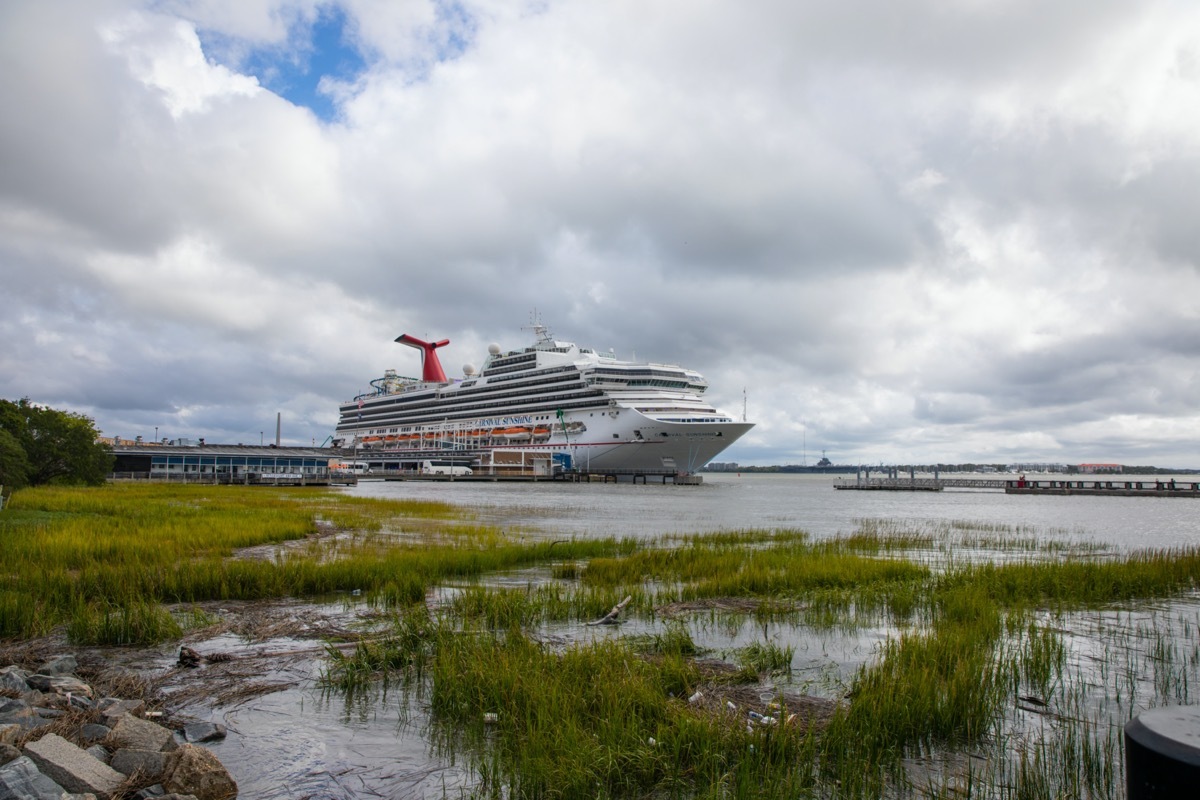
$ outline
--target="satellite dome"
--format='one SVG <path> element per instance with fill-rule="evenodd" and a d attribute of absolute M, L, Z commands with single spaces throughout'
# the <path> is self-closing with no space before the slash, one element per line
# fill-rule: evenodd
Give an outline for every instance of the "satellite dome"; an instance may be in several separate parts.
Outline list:
<path fill-rule="evenodd" d="M 471 376 L 476 373 L 476 369 L 474 365 L 469 363 L 465 363 L 462 368 L 463 373 L 467 376 Z"/>
<path fill-rule="evenodd" d="M 488 352 L 492 355 L 498 355 L 502 352 L 499 344 L 493 343 L 488 345 Z"/>

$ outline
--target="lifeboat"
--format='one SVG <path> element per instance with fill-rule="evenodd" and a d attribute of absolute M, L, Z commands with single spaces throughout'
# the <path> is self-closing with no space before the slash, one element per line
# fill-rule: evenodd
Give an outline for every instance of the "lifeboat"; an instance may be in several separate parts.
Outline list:
<path fill-rule="evenodd" d="M 530 429 L 525 427 L 510 427 L 502 430 L 501 437 L 510 441 L 523 440 L 529 439 L 531 435 Z"/>

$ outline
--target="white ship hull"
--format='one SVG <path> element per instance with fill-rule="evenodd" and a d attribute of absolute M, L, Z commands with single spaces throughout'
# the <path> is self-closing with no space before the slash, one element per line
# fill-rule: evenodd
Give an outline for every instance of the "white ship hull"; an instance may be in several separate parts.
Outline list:
<path fill-rule="evenodd" d="M 691 474 L 697 471 L 753 427 L 753 423 L 676 423 L 651 419 L 631 409 L 620 409 L 614 419 L 589 419 L 586 432 L 577 436 L 556 435 L 544 444 L 525 444 L 497 445 L 486 448 L 497 451 L 510 450 L 568 455 L 573 468 L 586 472 Z M 609 412 L 602 412 L 596 416 L 609 416 Z"/>

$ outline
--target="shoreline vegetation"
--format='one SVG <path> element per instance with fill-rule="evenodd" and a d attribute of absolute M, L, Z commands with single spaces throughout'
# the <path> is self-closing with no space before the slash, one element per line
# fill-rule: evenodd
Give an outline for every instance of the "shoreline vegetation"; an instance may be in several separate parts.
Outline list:
<path fill-rule="evenodd" d="M 221 627 L 213 603 L 243 601 L 334 602 L 359 611 L 360 627 L 326 640 L 319 680 L 325 691 L 368 703 L 393 691 L 420 698 L 428 713 L 431 751 L 469 765 L 472 796 L 613 798 L 876 797 L 1123 798 L 1122 725 L 1148 707 L 1190 702 L 1200 671 L 1200 548 L 1123 552 L 997 526 L 951 521 L 918 529 L 887 520 L 860 520 L 852 534 L 817 540 L 798 530 L 750 530 L 654 539 L 554 539 L 479 525 L 468 511 L 444 503 L 356 498 L 330 490 L 156 485 L 89 488 L 39 487 L 17 492 L 0 518 L 4 558 L 0 594 L 0 648 L 57 635 L 77 646 L 153 646 Z M 878 642 L 857 664 L 820 681 L 793 674 L 796 647 L 841 636 Z M 624 600 L 621 625 L 588 627 Z"/>

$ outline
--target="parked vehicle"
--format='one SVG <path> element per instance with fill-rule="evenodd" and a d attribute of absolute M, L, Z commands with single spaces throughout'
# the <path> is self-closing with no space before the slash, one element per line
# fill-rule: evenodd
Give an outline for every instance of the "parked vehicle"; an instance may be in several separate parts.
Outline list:
<path fill-rule="evenodd" d="M 472 474 L 472 470 L 469 467 L 456 465 L 435 465 L 430 461 L 424 461 L 421 466 L 420 473 L 428 475 L 468 476 Z"/>

